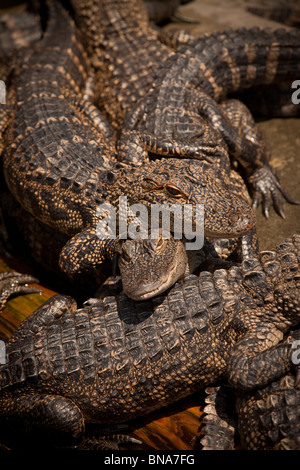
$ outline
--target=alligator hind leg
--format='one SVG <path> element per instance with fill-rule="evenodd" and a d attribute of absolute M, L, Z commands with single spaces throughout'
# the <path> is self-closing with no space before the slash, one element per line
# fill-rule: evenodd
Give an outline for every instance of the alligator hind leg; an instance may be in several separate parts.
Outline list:
<path fill-rule="evenodd" d="M 35 283 L 39 282 L 35 278 L 29 275 L 24 275 L 19 273 L 13 272 L 0 272 L 0 311 L 3 309 L 9 297 L 16 294 L 20 294 L 41 293 L 40 289 L 30 286 L 27 284 Z"/>
<path fill-rule="evenodd" d="M 74 445 L 80 442 L 83 436 L 85 427 L 84 419 L 80 410 L 73 402 L 66 398 L 60 396 L 50 395 L 38 395 L 22 394 L 13 397 L 9 394 L 0 397 L 0 433 L 2 438 L 18 445 L 24 446 L 34 442 L 35 447 L 38 444 L 44 446 L 67 446 Z"/>
<path fill-rule="evenodd" d="M 261 202 L 264 214 L 268 219 L 271 204 L 281 217 L 285 217 L 282 206 L 285 201 L 292 204 L 299 204 L 291 198 L 282 186 L 269 163 L 270 153 L 265 139 L 260 132 L 248 108 L 238 100 L 233 99 L 224 101 L 221 105 L 230 124 L 237 133 L 238 137 L 233 133 L 223 119 L 220 117 L 221 132 L 234 158 L 239 161 L 249 174 L 249 183 L 251 184 L 253 193 L 253 204 L 256 209 Z"/>

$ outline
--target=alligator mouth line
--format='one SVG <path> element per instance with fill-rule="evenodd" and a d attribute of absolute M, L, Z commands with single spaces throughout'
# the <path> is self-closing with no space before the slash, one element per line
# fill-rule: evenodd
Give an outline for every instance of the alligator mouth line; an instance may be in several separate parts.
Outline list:
<path fill-rule="evenodd" d="M 180 261 L 182 262 L 177 262 L 165 276 L 163 281 L 160 280 L 155 283 L 152 283 L 148 286 L 140 292 L 136 291 L 132 294 L 132 293 L 128 294 L 125 290 L 124 293 L 134 300 L 146 300 L 153 297 L 158 295 L 164 292 L 175 284 L 179 280 L 184 277 L 186 270 L 188 261 L 186 257 L 186 262 Z M 180 270 L 180 265 L 182 265 L 184 269 L 180 275 L 177 274 Z M 177 254 L 179 258 L 179 250 L 177 250 Z M 178 258 L 175 256 L 176 260 Z"/>
<path fill-rule="evenodd" d="M 140 294 L 135 292 L 135 294 L 129 296 L 134 300 L 146 300 L 153 297 L 158 295 L 164 292 L 169 288 L 176 282 L 183 276 L 181 276 L 175 281 L 173 280 L 172 273 L 173 273 L 175 269 L 173 268 L 169 274 L 168 278 L 163 282 L 156 283 L 155 287 L 154 288 L 152 283 L 151 288 L 150 290 L 146 290 L 141 293 Z"/>

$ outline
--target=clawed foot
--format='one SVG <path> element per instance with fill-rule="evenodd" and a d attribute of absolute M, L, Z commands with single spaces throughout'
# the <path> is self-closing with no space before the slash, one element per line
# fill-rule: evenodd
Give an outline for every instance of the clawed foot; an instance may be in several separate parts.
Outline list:
<path fill-rule="evenodd" d="M 0 311 L 3 309 L 9 297 L 15 294 L 19 294 L 40 293 L 41 291 L 37 288 L 29 286 L 29 284 L 36 283 L 38 282 L 37 279 L 29 275 L 26 275 L 14 272 L 0 272 Z"/>
<path fill-rule="evenodd" d="M 278 180 L 271 167 L 265 164 L 263 167 L 255 171 L 249 180 L 253 188 L 253 207 L 257 208 L 262 202 L 263 212 L 266 218 L 268 218 L 270 206 L 273 205 L 276 212 L 283 218 L 285 218 L 284 212 L 282 206 L 284 202 L 288 202 L 291 204 L 300 204 L 291 198 L 281 185 Z"/>
<path fill-rule="evenodd" d="M 121 424 L 112 425 L 105 427 L 99 427 L 93 430 L 94 425 L 88 425 L 86 429 L 86 433 L 81 442 L 76 448 L 78 450 L 120 450 L 120 446 L 135 445 L 139 446 L 142 445 L 142 442 L 128 434 L 129 430 L 128 425 L 119 423 Z"/>

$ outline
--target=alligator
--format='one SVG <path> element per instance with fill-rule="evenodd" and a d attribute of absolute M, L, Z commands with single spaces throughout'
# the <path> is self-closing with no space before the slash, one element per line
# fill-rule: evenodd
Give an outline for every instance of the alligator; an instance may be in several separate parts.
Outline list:
<path fill-rule="evenodd" d="M 292 342 L 295 337 L 291 328 L 299 324 L 299 282 L 300 236 L 295 235 L 277 246 L 274 251 L 261 252 L 260 257 L 247 260 L 227 270 L 222 269 L 188 276 L 164 294 L 146 301 L 136 302 L 122 294 L 101 299 L 91 298 L 79 310 L 72 297 L 55 295 L 21 323 L 6 345 L 6 363 L 0 367 L 0 423 L 6 437 L 13 436 L 14 441 L 27 433 L 47 445 L 74 445 L 84 437 L 85 424 L 91 423 L 108 426 L 118 423 L 124 423 L 131 419 L 157 410 L 223 378 L 237 390 L 252 390 L 257 387 L 262 387 L 288 373 L 292 367 Z"/>
<path fill-rule="evenodd" d="M 30 285 L 31 284 L 39 282 L 35 277 L 27 274 L 22 274 L 17 272 L 11 271 L 6 272 L 0 272 L 0 311 L 3 309 L 8 299 L 13 295 L 19 295 L 23 294 L 40 293 L 40 289 L 39 289 Z"/>
<path fill-rule="evenodd" d="M 295 366 L 285 375 L 261 388 L 249 391 L 235 390 L 223 381 L 218 385 L 210 386 L 205 389 L 205 406 L 203 410 L 204 416 L 202 420 L 203 427 L 199 438 L 195 440 L 194 448 L 205 450 L 233 450 L 237 446 L 245 450 L 300 450 L 300 429 L 299 425 L 300 407 L 299 372 Z M 297 361 L 299 361 L 299 349 L 295 348 L 294 353 Z"/>
<path fill-rule="evenodd" d="M 282 205 L 283 201 L 295 203 L 281 186 L 269 164 L 270 154 L 267 144 L 247 107 L 237 99 L 226 99 L 227 95 L 255 86 L 288 81 L 292 82 L 297 76 L 299 69 L 300 35 L 299 31 L 285 32 L 281 30 L 271 32 L 254 28 L 249 30 L 240 29 L 235 31 L 231 30 L 204 35 L 180 46 L 173 55 L 160 66 L 150 92 L 139 103 L 125 122 L 123 134 L 118 144 L 119 156 L 124 162 L 133 158 L 128 141 L 134 149 L 139 149 L 134 154 L 134 160 L 146 161 L 149 153 L 179 156 L 205 146 L 214 149 L 221 135 L 230 157 L 241 165 L 252 188 L 255 208 L 262 202 L 265 217 L 269 216 L 271 203 L 279 215 L 284 216 Z M 212 158 L 217 160 L 218 154 L 212 153 Z M 266 57 L 262 56 L 267 49 Z"/>
<path fill-rule="evenodd" d="M 39 221 L 21 207 L 8 192 L 1 194 L 1 207 L 7 235 L 4 240 L 7 251 L 11 252 L 15 246 L 19 246 L 22 239 L 24 247 L 22 254 L 28 258 L 28 254 L 51 275 L 63 282 L 64 290 L 69 289 L 72 296 L 76 292 L 77 296 L 93 296 L 97 290 L 97 295 L 110 292 L 122 291 L 131 298 L 137 300 L 145 299 L 165 291 L 179 279 L 201 269 L 208 270 L 217 263 L 221 266 L 229 266 L 231 262 L 240 260 L 244 257 L 248 257 L 252 254 L 241 250 L 239 239 L 213 239 L 205 238 L 203 246 L 200 250 L 186 250 L 186 239 L 175 239 L 172 235 L 168 238 L 163 238 L 161 233 L 149 239 L 130 239 L 124 240 L 117 256 L 111 261 L 104 262 L 99 269 L 91 269 L 83 276 L 79 274 L 74 276 L 70 279 L 61 272 L 58 262 L 60 253 L 68 240 L 66 236 Z M 248 239 L 248 234 L 243 240 Z"/>
<path fill-rule="evenodd" d="M 148 14 L 149 19 L 156 24 L 161 25 L 166 23 L 169 21 L 177 21 L 189 23 L 195 23 L 195 20 L 191 18 L 185 16 L 176 9 L 182 4 L 189 3 L 191 0 L 186 1 L 182 0 L 143 0 Z"/>
<path fill-rule="evenodd" d="M 43 38 L 26 58 L 15 75 L 15 85 L 11 87 L 12 95 L 16 95 L 15 108 L 4 130 L 3 164 L 5 177 L 9 190 L 24 209 L 38 220 L 70 238 L 60 253 L 60 266 L 62 271 L 72 275 L 99 267 L 104 259 L 119 255 L 122 242 L 113 235 L 100 240 L 97 230 L 99 223 L 104 222 L 107 213 L 98 216 L 99 205 L 110 204 L 118 212 L 119 196 L 126 196 L 128 207 L 136 203 L 143 203 L 149 210 L 152 204 L 191 204 L 193 208 L 193 225 L 197 223 L 196 204 L 205 204 L 205 235 L 214 238 L 246 237 L 255 230 L 255 216 L 245 192 L 243 181 L 231 168 L 228 156 L 220 157 L 218 165 L 212 165 L 203 152 L 203 160 L 170 158 L 153 160 L 142 166 L 133 162 L 126 164 L 117 161 L 112 128 L 106 119 L 84 94 L 89 74 L 89 62 L 70 16 L 59 4 L 52 1 L 49 5 L 50 18 Z M 258 249 L 254 240 L 253 250 Z"/>
<path fill-rule="evenodd" d="M 238 418 L 238 430 L 242 445 L 247 449 L 268 450 L 300 450 L 300 429 L 299 425 L 300 411 L 300 398 L 299 381 L 293 370 L 287 374 L 261 389 L 246 393 L 237 394 L 236 402 Z"/>
<path fill-rule="evenodd" d="M 118 146 L 118 158 L 123 161 L 135 161 L 141 164 L 149 160 L 149 155 L 178 157 L 201 158 L 208 154 L 213 161 L 218 161 L 219 155 L 225 153 L 242 165 L 253 191 L 254 206 L 263 205 L 264 214 L 268 217 L 271 203 L 280 215 L 284 216 L 282 202 L 296 203 L 281 186 L 269 163 L 270 156 L 267 144 L 261 135 L 248 109 L 238 100 L 226 99 L 228 95 L 251 87 L 297 79 L 299 68 L 300 33 L 296 31 L 243 29 L 205 34 L 195 39 L 188 40 L 174 51 L 160 42 L 158 33 L 151 28 L 141 0 L 114 1 L 106 0 L 71 0 L 75 19 L 83 35 L 99 84 L 99 105 L 113 126 L 122 133 Z"/>

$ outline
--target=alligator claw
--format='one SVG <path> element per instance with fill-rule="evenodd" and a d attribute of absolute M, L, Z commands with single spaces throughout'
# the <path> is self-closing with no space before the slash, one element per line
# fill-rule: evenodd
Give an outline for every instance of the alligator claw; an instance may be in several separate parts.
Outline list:
<path fill-rule="evenodd" d="M 291 204 L 298 204 L 300 203 L 292 199 L 279 182 L 277 177 L 269 165 L 264 165 L 264 166 L 255 171 L 249 179 L 253 189 L 253 206 L 255 210 L 262 203 L 263 212 L 266 218 L 268 218 L 271 205 L 273 205 L 275 211 L 283 218 L 285 218 L 285 216 L 282 205 L 285 201 Z"/>
<path fill-rule="evenodd" d="M 28 284 L 39 282 L 37 279 L 29 275 L 26 275 L 15 272 L 0 272 L 0 311 L 4 308 L 5 304 L 10 296 L 17 294 L 42 293 L 40 289 L 29 286 Z"/>
<path fill-rule="evenodd" d="M 96 432 L 95 434 L 87 432 L 87 435 L 83 437 L 83 439 L 80 444 L 76 446 L 76 450 L 120 450 L 119 446 L 130 444 L 133 445 L 143 445 L 142 441 L 139 440 L 132 436 L 127 434 L 123 434 L 123 432 L 128 432 L 128 426 L 120 424 L 121 425 L 113 425 L 103 429 L 99 432 Z"/>

